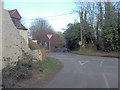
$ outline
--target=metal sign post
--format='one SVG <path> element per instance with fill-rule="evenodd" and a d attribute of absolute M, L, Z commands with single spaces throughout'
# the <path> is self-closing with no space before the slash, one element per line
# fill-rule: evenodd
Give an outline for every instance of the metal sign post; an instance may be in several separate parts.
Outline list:
<path fill-rule="evenodd" d="M 81 51 L 82 47 L 82 41 L 79 41 L 80 49 Z"/>
<path fill-rule="evenodd" d="M 53 35 L 54 34 L 46 34 L 47 37 L 49 41 L 49 53 L 51 50 L 50 40 L 52 39 Z"/>
<path fill-rule="evenodd" d="M 81 20 L 81 13 L 79 9 L 78 13 L 79 11 L 80 23 L 80 30 L 81 36 L 80 34 L 81 38 L 80 44 L 81 42 L 80 46 L 80 49 L 82 49 L 82 40 L 83 42 L 82 37 L 82 27 L 81 23 L 82 25 Z"/>
<path fill-rule="evenodd" d="M 49 41 L 49 53 L 51 51 L 50 40 Z"/>

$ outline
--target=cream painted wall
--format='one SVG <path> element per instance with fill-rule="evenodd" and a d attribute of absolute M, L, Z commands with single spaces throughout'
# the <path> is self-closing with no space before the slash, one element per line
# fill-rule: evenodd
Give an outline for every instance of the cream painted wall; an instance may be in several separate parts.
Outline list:
<path fill-rule="evenodd" d="M 3 19 L 2 24 L 3 22 L 2 27 L 3 27 L 2 32 L 2 68 L 4 68 L 8 65 L 14 66 L 19 59 L 20 61 L 20 57 L 21 58 L 23 53 L 27 53 L 31 54 L 31 55 L 39 60 L 41 60 L 42 54 L 39 53 L 41 52 L 35 52 L 37 53 L 32 52 L 28 46 L 28 44 L 27 31 L 18 29 L 16 28 L 8 12 L 8 11 L 3 9 L 2 11 L 3 15 L 2 17 Z"/>
<path fill-rule="evenodd" d="M 18 29 L 19 32 L 21 36 L 23 36 L 27 43 L 28 45 L 28 39 L 27 30 Z"/>
<path fill-rule="evenodd" d="M 8 64 L 11 65 L 15 64 L 18 60 L 19 58 L 17 57 L 21 57 L 24 50 L 24 52 L 29 52 L 30 50 L 27 43 L 23 37 L 24 36 L 21 36 L 18 30 L 15 26 L 14 23 L 13 23 L 11 18 L 7 10 L 3 10 L 3 21 L 4 25 L 3 23 L 2 37 L 2 41 L 3 45 L 2 46 L 3 51 L 2 52 L 2 58 L 3 56 L 2 60 L 3 60 L 2 64 L 2 68 L 6 67 Z"/>

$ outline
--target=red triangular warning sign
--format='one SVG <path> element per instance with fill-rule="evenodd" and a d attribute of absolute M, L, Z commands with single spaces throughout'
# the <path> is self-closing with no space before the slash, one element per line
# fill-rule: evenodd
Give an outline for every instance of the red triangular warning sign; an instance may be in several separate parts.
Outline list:
<path fill-rule="evenodd" d="M 52 39 L 53 35 L 54 34 L 46 34 L 47 37 L 50 41 Z"/>

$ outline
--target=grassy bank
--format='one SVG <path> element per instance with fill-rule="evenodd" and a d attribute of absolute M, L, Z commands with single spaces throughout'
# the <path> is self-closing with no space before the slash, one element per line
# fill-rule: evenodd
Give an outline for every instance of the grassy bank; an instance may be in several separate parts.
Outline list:
<path fill-rule="evenodd" d="M 31 64 L 27 64 L 23 65 L 18 68 L 18 66 L 17 66 L 12 70 L 9 68 L 8 67 L 3 70 L 3 83 L 5 86 L 6 87 L 13 87 L 18 88 L 16 87 L 25 88 L 33 88 L 40 87 L 41 82 L 47 79 L 48 79 L 49 76 L 54 74 L 60 69 L 61 65 L 61 64 L 57 59 L 53 58 L 47 58 L 47 60 L 45 61 L 38 61 Z M 37 86 L 38 85 L 40 86 Z"/>
<path fill-rule="evenodd" d="M 73 51 L 71 52 L 74 54 L 87 55 L 100 56 L 104 56 L 115 57 L 119 57 L 120 59 L 120 56 L 118 56 L 118 52 L 107 52 L 97 51 L 90 49 L 81 49 L 83 50 Z M 120 52 L 119 51 L 119 53 L 120 53 Z"/>

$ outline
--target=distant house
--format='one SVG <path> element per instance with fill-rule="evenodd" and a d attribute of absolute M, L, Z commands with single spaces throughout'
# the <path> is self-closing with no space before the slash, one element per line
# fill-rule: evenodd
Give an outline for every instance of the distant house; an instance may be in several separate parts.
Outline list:
<path fill-rule="evenodd" d="M 21 24 L 21 17 L 18 11 L 16 10 L 18 9 L 13 9 L 15 10 L 8 10 L 9 13 L 14 24 L 19 31 L 20 35 L 23 36 L 27 43 L 28 45 L 28 37 L 27 32 L 27 28 Z"/>

